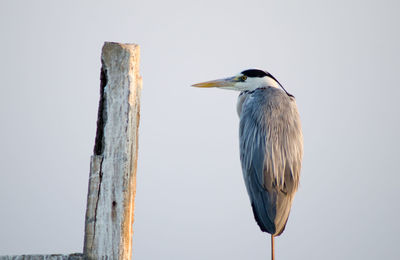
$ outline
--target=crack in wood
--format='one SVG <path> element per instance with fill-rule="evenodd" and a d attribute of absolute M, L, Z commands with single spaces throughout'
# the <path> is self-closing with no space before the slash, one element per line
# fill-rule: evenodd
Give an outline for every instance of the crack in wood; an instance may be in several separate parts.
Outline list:
<path fill-rule="evenodd" d="M 94 151 L 93 151 L 95 155 L 100 155 L 103 153 L 104 147 L 104 127 L 106 123 L 107 119 L 106 106 L 105 88 L 108 82 L 108 79 L 107 70 L 105 67 L 104 61 L 102 59 L 102 66 L 100 76 L 100 96 L 98 114 L 97 124 L 97 128 L 95 142 Z"/>
<path fill-rule="evenodd" d="M 95 240 L 96 234 L 97 214 L 97 211 L 100 198 L 101 189 L 103 173 L 102 170 L 102 166 L 104 158 L 105 157 L 102 157 L 99 166 L 99 179 L 97 195 L 96 200 L 94 212 L 94 216 L 93 231 L 93 237 L 92 241 L 97 241 Z M 91 250 L 93 250 L 94 243 L 92 243 L 91 246 Z"/>

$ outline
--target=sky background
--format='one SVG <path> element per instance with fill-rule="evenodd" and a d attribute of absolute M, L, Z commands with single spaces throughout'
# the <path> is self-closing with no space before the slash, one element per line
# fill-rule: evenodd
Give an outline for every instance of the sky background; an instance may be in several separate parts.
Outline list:
<path fill-rule="evenodd" d="M 269 236 L 260 231 L 254 220 L 242 177 L 238 146 L 238 119 L 236 113 L 237 92 L 223 90 L 190 88 L 193 83 L 230 76 L 248 68 L 261 68 L 269 71 L 296 97 L 303 125 L 305 150 L 300 187 L 296 196 L 286 230 L 276 241 L 276 259 L 400 259 L 400 174 L 399 170 L 400 96 L 399 84 L 400 54 L 400 5 L 398 1 L 263 1 L 259 0 L 237 1 L 204 0 L 200 1 L 17 1 L 1 0 L 0 5 L 0 209 L 0 254 L 69 253 L 82 251 L 90 156 L 94 145 L 99 94 L 100 53 L 104 41 L 138 43 L 141 47 L 141 73 L 143 80 L 133 251 L 134 260 L 159 259 L 195 260 L 214 259 L 268 259 L 270 252 Z"/>

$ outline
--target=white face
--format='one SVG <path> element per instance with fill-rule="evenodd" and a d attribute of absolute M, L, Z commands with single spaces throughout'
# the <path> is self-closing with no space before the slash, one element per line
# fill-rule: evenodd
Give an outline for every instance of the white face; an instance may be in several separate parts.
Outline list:
<path fill-rule="evenodd" d="M 267 87 L 271 87 L 280 88 L 279 84 L 273 79 L 267 76 L 263 77 L 248 77 L 240 73 L 240 74 L 237 75 L 233 77 L 225 79 L 224 80 L 228 82 L 231 82 L 231 84 L 221 84 L 223 85 L 219 88 L 234 90 L 239 91 L 252 91 L 258 88 Z"/>

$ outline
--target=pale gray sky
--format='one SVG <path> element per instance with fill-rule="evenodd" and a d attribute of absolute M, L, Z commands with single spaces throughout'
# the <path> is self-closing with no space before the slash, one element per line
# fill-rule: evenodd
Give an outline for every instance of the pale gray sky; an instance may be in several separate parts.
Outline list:
<path fill-rule="evenodd" d="M 266 69 L 279 79 L 288 91 L 296 96 L 303 124 L 305 151 L 301 182 L 285 232 L 276 241 L 276 259 L 400 259 L 400 205 L 399 147 L 400 119 L 399 113 L 400 23 L 398 1 L 260 1 L 227 1 L 206 0 L 193 2 L 180 0 L 158 1 L 4 1 L 0 1 L 0 91 L 0 174 L 0 254 L 45 253 L 69 253 L 82 251 L 89 163 L 94 143 L 99 92 L 100 53 L 104 41 L 140 43 L 142 51 L 141 69 L 143 78 L 142 109 L 133 252 L 135 260 L 158 259 L 200 260 L 209 259 L 267 259 L 269 255 L 269 237 L 260 231 L 254 220 L 242 178 L 238 150 L 238 120 L 235 109 L 237 93 L 228 91 L 190 88 L 193 83 L 232 75 L 245 69 L 256 67 Z"/>

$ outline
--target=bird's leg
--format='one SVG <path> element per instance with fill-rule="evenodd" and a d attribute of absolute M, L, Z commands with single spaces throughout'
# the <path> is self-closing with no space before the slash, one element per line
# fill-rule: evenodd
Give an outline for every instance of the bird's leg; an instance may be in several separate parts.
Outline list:
<path fill-rule="evenodd" d="M 274 245 L 274 237 L 275 236 L 271 235 L 271 260 L 275 260 Z"/>

